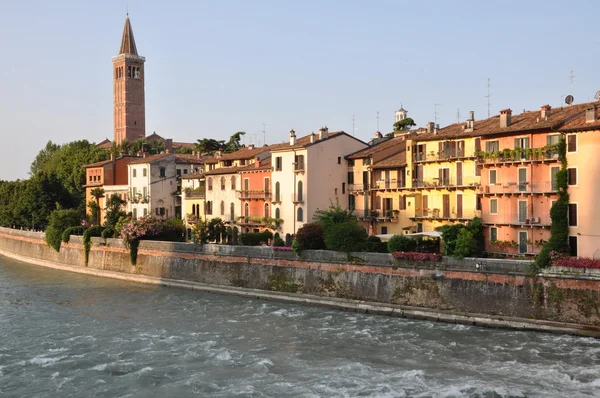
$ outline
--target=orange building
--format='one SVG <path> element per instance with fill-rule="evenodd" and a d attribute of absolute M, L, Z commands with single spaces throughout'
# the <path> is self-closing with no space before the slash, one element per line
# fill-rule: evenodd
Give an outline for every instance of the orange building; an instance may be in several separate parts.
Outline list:
<path fill-rule="evenodd" d="M 253 164 L 239 171 L 241 179 L 241 186 L 237 193 L 241 203 L 242 214 L 238 223 L 244 232 L 259 232 L 274 225 L 280 224 L 275 220 L 280 218 L 279 214 L 272 214 L 271 209 L 271 174 L 272 170 L 270 157 L 263 160 L 257 158 Z"/>

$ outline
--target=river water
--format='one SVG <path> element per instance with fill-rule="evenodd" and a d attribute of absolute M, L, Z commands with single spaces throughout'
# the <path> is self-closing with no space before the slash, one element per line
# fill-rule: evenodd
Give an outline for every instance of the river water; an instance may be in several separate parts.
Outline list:
<path fill-rule="evenodd" d="M 143 285 L 62 272 L 26 264 L 0 257 L 0 397 L 179 397 L 195 395 L 217 397 L 343 397 L 347 396 L 414 397 L 583 396 L 600 396 L 600 341 L 588 338 L 481 328 L 359 314 Z"/>

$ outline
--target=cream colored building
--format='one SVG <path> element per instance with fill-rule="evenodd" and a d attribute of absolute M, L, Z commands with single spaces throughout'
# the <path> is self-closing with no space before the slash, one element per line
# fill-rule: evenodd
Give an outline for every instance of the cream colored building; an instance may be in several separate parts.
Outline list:
<path fill-rule="evenodd" d="M 294 130 L 290 132 L 289 142 L 271 150 L 272 178 L 272 216 L 283 219 L 282 228 L 282 235 L 293 234 L 306 223 L 312 222 L 315 212 L 320 209 L 327 209 L 330 205 L 338 203 L 344 207 L 348 202 L 348 188 L 347 184 L 348 170 L 344 156 L 367 147 L 366 143 L 342 131 L 338 132 L 331 132 L 325 127 L 320 129 L 319 134 L 311 134 L 297 139 Z"/>

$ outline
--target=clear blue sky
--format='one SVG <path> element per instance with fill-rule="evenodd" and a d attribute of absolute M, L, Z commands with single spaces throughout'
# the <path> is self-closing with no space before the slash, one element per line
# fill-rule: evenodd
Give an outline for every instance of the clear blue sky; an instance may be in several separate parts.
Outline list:
<path fill-rule="evenodd" d="M 356 122 L 356 136 L 367 141 L 377 129 L 377 111 L 380 115 L 380 131 L 389 132 L 394 121 L 394 112 L 402 103 L 420 127 L 434 119 L 434 105 L 438 103 L 438 122 L 442 125 L 456 122 L 458 108 L 463 121 L 472 109 L 477 119 L 487 116 L 487 79 L 492 78 L 492 115 L 509 106 L 515 112 L 538 108 L 545 103 L 559 107 L 562 95 L 570 93 L 569 72 L 574 70 L 573 94 L 577 103 L 589 101 L 600 88 L 598 19 L 600 2 L 596 1 L 351 1 L 342 0 L 264 1 L 158 1 L 0 0 L 0 126 L 4 143 L 0 149 L 0 179 L 26 178 L 31 161 L 48 140 L 61 143 L 84 138 L 96 142 L 112 136 L 112 77 L 111 58 L 118 52 L 125 15 L 128 6 L 139 54 L 146 57 L 146 130 L 175 140 L 193 142 L 202 137 L 225 139 L 240 129 L 249 133 L 245 140 L 263 142 L 263 122 L 268 143 L 285 141 L 291 128 L 304 135 L 326 124 L 332 130 L 352 131 L 354 114 Z"/>

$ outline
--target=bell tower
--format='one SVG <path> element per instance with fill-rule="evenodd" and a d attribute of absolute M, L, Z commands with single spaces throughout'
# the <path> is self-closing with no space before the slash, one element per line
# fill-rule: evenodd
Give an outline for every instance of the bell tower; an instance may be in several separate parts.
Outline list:
<path fill-rule="evenodd" d="M 114 142 L 118 145 L 124 140 L 131 142 L 145 137 L 145 115 L 144 68 L 145 58 L 138 55 L 128 13 L 125 22 L 119 54 L 112 58 L 113 68 L 114 112 Z"/>

